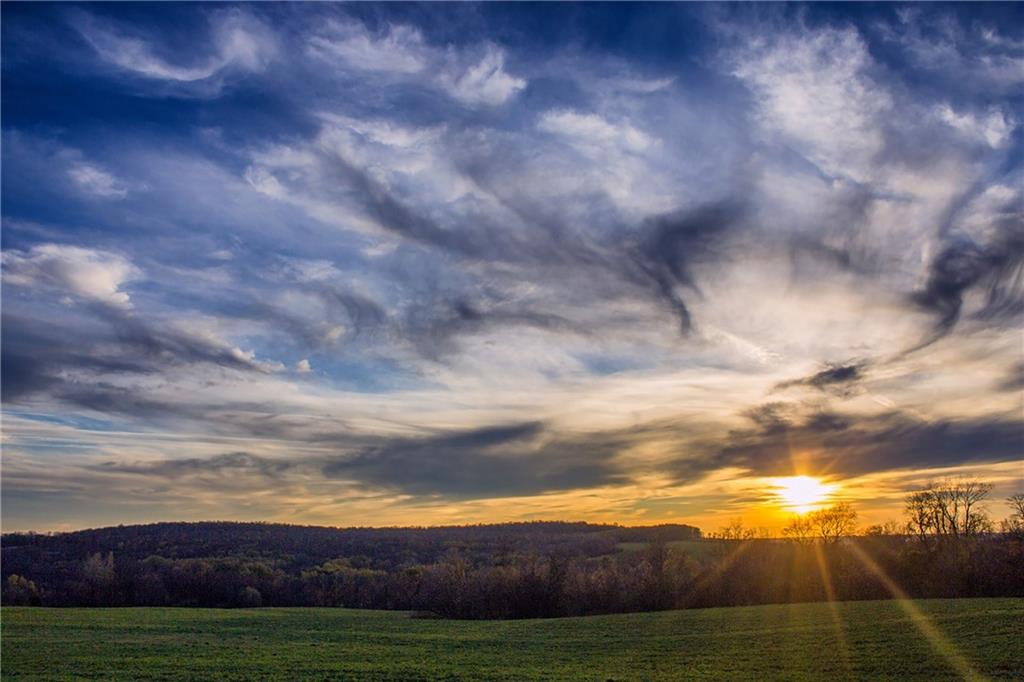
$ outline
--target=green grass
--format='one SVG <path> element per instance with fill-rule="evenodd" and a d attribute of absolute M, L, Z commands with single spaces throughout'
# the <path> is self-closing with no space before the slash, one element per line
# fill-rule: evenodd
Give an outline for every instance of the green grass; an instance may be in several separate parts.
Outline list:
<path fill-rule="evenodd" d="M 903 603 L 894 602 L 852 602 L 833 605 L 844 634 L 839 637 L 829 604 L 779 605 L 526 621 L 455 621 L 414 619 L 396 612 L 288 608 L 247 610 L 167 609 L 71 609 L 5 608 L 2 612 L 2 675 L 4 679 L 281 679 L 474 680 L 835 679 L 957 679 L 951 661 L 959 661 L 988 678 L 1024 679 L 1024 599 L 920 600 L 909 605 L 927 618 L 938 649 L 923 635 Z"/>

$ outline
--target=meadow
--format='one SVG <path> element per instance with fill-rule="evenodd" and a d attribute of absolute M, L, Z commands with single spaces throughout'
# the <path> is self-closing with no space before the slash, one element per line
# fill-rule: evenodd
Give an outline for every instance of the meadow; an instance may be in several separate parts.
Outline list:
<path fill-rule="evenodd" d="M 2 672 L 4 679 L 279 679 L 468 680 L 847 679 L 1024 679 L 1024 599 L 960 599 L 789 604 L 515 621 L 464 621 L 418 618 L 399 612 L 305 608 L 228 609 L 146 608 L 101 609 L 9 607 L 2 610 Z"/>

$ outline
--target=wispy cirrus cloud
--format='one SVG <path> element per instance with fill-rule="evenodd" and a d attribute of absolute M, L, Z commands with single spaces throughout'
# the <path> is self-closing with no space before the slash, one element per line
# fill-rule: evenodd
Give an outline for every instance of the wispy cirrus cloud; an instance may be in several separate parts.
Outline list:
<path fill-rule="evenodd" d="M 103 169 L 93 164 L 79 162 L 72 165 L 68 172 L 71 179 L 85 192 L 103 198 L 124 198 L 129 190 L 125 184 Z"/>
<path fill-rule="evenodd" d="M 140 33 L 125 25 L 84 12 L 72 15 L 72 24 L 103 61 L 124 73 L 145 79 L 198 87 L 194 92 L 215 93 L 221 86 L 223 78 L 229 71 L 256 72 L 263 71 L 278 52 L 275 36 L 262 22 L 243 10 L 231 9 L 212 13 L 209 22 L 210 45 L 199 49 L 200 59 L 193 55 L 176 55 L 177 59 L 166 56 L 168 52 L 160 42 L 159 33 Z"/>
<path fill-rule="evenodd" d="M 944 8 L 873 8 L 856 17 L 831 8 L 610 7 L 584 22 L 567 7 L 333 6 L 129 9 L 116 5 L 59 11 L 43 4 L 5 7 L 3 390 L 5 417 L 4 517 L 43 527 L 98 514 L 94 490 L 109 489 L 167 512 L 305 520 L 338 518 L 412 520 L 619 514 L 614 520 L 730 515 L 764 476 L 794 473 L 796 454 L 809 472 L 860 481 L 903 480 L 941 470 L 995 471 L 1008 487 L 1007 466 L 1018 460 L 1021 257 L 1019 90 L 1008 75 L 1023 39 L 1002 25 Z M 642 43 L 618 29 L 634 20 L 693 38 Z"/>
<path fill-rule="evenodd" d="M 318 34 L 311 37 L 308 49 L 313 55 L 323 60 L 338 59 L 352 68 L 362 71 L 404 74 L 415 74 L 425 69 L 431 59 L 431 48 L 426 45 L 420 31 L 410 26 L 388 26 L 385 33 L 377 36 L 362 22 L 330 20 Z"/>
<path fill-rule="evenodd" d="M 487 45 L 479 61 L 471 62 L 464 67 L 452 65 L 445 70 L 438 81 L 441 87 L 457 100 L 470 105 L 480 105 L 497 106 L 503 104 L 526 87 L 527 81 L 506 71 L 504 50 L 492 45 Z"/>
<path fill-rule="evenodd" d="M 881 119 L 891 113 L 893 102 L 885 88 L 875 82 L 870 72 L 872 61 L 862 37 L 854 28 L 785 34 L 770 38 L 763 38 L 738 53 L 733 72 L 750 85 L 761 105 L 758 116 L 767 130 L 780 135 L 808 159 L 830 175 L 844 174 L 859 182 L 870 179 L 872 166 L 884 143 Z"/>
<path fill-rule="evenodd" d="M 967 136 L 980 140 L 994 148 L 998 148 L 1007 143 L 1012 132 L 1016 125 L 1015 120 L 999 109 L 992 109 L 981 115 L 970 112 L 957 112 L 949 104 L 938 106 L 936 113 L 941 120 Z"/>
<path fill-rule="evenodd" d="M 334 63 L 355 71 L 381 74 L 404 81 L 416 75 L 426 75 L 414 82 L 431 84 L 468 106 L 497 106 L 503 104 L 526 87 L 527 81 L 508 72 L 505 67 L 506 54 L 498 45 L 488 44 L 459 51 L 450 46 L 446 49 L 429 45 L 421 32 L 413 26 L 389 24 L 384 30 L 374 32 L 361 22 L 330 20 L 326 27 L 311 39 L 308 49 L 311 55 L 323 62 Z"/>

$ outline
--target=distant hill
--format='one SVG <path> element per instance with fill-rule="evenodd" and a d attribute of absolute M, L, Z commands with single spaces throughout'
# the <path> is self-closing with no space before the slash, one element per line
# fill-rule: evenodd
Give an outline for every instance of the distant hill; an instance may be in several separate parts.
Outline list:
<path fill-rule="evenodd" d="M 0 536 L 3 581 L 0 601 L 6 606 L 168 606 L 193 607 L 319 606 L 400 610 L 454 618 L 528 618 L 805 601 L 877 599 L 893 596 L 893 582 L 909 597 L 1024 597 L 1024 543 L 1019 535 L 1003 532 L 956 539 L 899 535 L 849 537 L 837 542 L 703 539 L 698 529 L 684 524 L 641 527 L 565 522 L 543 522 L 420 528 L 336 528 L 260 523 L 203 522 L 122 526 L 48 535 L 17 533 Z"/>
<path fill-rule="evenodd" d="M 681 540 L 699 538 L 702 532 L 696 527 L 678 524 L 643 527 L 553 521 L 436 527 L 340 528 L 266 523 L 219 522 L 175 522 L 111 527 L 53 534 L 7 533 L 0 538 L 3 580 L 14 574 L 31 577 L 42 584 L 57 585 L 77 578 L 82 562 L 93 555 L 113 553 L 117 562 L 140 562 L 153 557 L 170 560 L 230 558 L 248 562 L 259 561 L 293 575 L 329 561 L 344 559 L 353 566 L 393 572 L 407 566 L 433 564 L 454 553 L 475 564 L 530 554 L 549 556 L 593 557 L 615 553 L 620 543 Z"/>

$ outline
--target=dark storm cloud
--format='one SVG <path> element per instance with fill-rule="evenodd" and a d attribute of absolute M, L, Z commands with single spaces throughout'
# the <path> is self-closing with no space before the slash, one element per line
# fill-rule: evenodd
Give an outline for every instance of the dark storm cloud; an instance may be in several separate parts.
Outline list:
<path fill-rule="evenodd" d="M 724 467 L 742 467 L 764 476 L 793 475 L 796 465 L 821 474 L 852 476 L 897 469 L 956 466 L 971 463 L 1011 461 L 1024 455 L 1024 421 L 1017 415 L 924 421 L 897 411 L 868 416 L 826 412 L 800 413 L 797 408 L 770 404 L 749 411 L 756 428 L 730 431 L 722 444 L 707 443 L 696 450 L 703 453 L 676 462 L 673 469 L 682 480 L 690 480 Z"/>
<path fill-rule="evenodd" d="M 323 474 L 330 478 L 347 479 L 415 495 L 437 495 L 461 499 L 495 496 L 531 495 L 551 491 L 577 489 L 625 482 L 626 478 L 611 460 L 623 444 L 613 440 L 568 437 L 547 433 L 542 424 L 536 422 L 483 428 L 465 432 L 420 439 L 398 439 L 365 449 L 351 457 L 337 458 L 323 465 Z"/>

